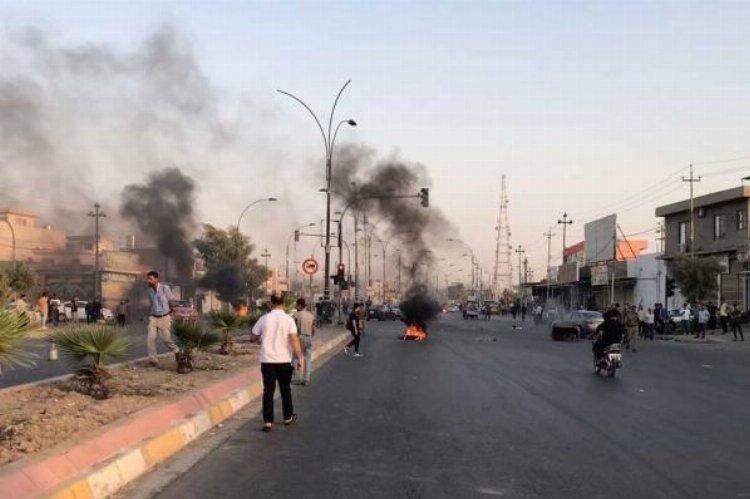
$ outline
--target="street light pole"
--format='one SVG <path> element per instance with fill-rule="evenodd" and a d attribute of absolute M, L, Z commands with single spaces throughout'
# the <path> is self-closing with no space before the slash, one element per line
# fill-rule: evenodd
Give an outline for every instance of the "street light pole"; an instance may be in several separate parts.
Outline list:
<path fill-rule="evenodd" d="M 299 103 L 308 111 L 315 121 L 321 133 L 324 143 L 326 158 L 326 204 L 325 245 L 324 276 L 324 300 L 328 301 L 330 298 L 330 256 L 331 248 L 330 241 L 331 209 L 331 200 L 332 160 L 336 137 L 340 127 L 344 124 L 351 126 L 357 126 L 356 122 L 351 119 L 340 121 L 331 136 L 332 128 L 336 107 L 343 92 L 352 80 L 347 80 L 337 94 L 330 112 L 327 133 L 323 128 L 319 119 L 309 106 L 296 96 L 288 92 L 281 90 L 276 90 L 280 93 L 286 95 Z"/>
<path fill-rule="evenodd" d="M 520 243 L 515 251 L 518 255 L 519 283 L 519 295 L 523 296 L 523 290 L 524 284 L 522 276 L 522 256 L 525 252 Z"/>
<path fill-rule="evenodd" d="M 292 282 L 290 278 L 290 271 L 289 248 L 292 238 L 294 237 L 296 247 L 297 237 L 301 229 L 308 227 L 312 227 L 316 225 L 315 221 L 307 224 L 297 227 L 289 237 L 286 246 L 286 263 L 285 274 L 287 282 L 287 286 L 290 287 L 290 283 Z M 295 263 L 295 271 L 294 288 L 296 288 L 296 274 L 296 261 Z M 290 291 L 294 291 L 291 288 Z"/>
<path fill-rule="evenodd" d="M 100 211 L 101 207 L 99 203 L 94 203 L 94 211 L 89 212 L 87 216 L 95 218 L 95 258 L 94 281 L 94 291 L 95 299 L 101 300 L 101 289 L 100 266 L 100 242 L 99 219 L 106 217 L 106 214 Z"/>
<path fill-rule="evenodd" d="M 240 231 L 240 226 L 242 219 L 249 208 L 253 206 L 262 202 L 274 202 L 279 199 L 275 197 L 270 197 L 268 198 L 264 198 L 256 200 L 252 202 L 245 207 L 240 214 L 238 218 L 237 225 L 237 230 Z"/>

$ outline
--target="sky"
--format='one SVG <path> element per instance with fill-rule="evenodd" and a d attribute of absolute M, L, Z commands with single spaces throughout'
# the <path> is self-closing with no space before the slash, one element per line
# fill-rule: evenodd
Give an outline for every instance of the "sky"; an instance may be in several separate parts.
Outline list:
<path fill-rule="evenodd" d="M 545 274 L 548 245 L 543 233 L 553 227 L 552 264 L 560 262 L 562 242 L 557 220 L 567 212 L 574 222 L 568 229 L 568 245 L 583 239 L 584 223 L 615 211 L 624 233 L 656 242 L 654 207 L 687 197 L 689 184 L 680 181 L 691 163 L 703 180 L 695 185 L 696 195 L 735 186 L 750 172 L 750 36 L 750 2 L 706 1 L 491 1 L 483 2 L 393 1 L 279 2 L 223 1 L 179 2 L 0 1 L 0 21 L 6 31 L 32 27 L 46 31 L 56 43 L 70 46 L 93 44 L 129 51 L 166 24 L 185 38 L 201 69 L 220 94 L 224 114 L 249 107 L 257 156 L 245 162 L 237 157 L 213 163 L 201 176 L 201 217 L 222 227 L 234 223 L 244 204 L 263 196 L 279 196 L 279 203 L 255 206 L 243 224 L 259 245 L 268 247 L 274 264 L 283 264 L 286 235 L 297 225 L 322 219 L 323 150 L 319 133 L 302 108 L 275 91 L 282 88 L 298 95 L 323 116 L 343 82 L 353 80 L 340 101 L 338 117 L 356 119 L 358 126 L 341 131 L 340 142 L 366 143 L 384 157 L 392 154 L 425 165 L 431 177 L 431 204 L 446 213 L 487 270 L 492 269 L 501 174 L 507 177 L 512 246 L 523 245 L 536 279 Z M 104 167 L 95 174 L 102 180 L 120 179 Z M 266 238 L 270 220 L 278 227 Z"/>

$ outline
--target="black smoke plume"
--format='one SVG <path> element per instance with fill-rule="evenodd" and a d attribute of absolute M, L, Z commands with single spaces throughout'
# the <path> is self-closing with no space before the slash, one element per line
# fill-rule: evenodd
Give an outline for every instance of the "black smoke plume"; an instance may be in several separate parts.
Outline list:
<path fill-rule="evenodd" d="M 407 161 L 394 157 L 376 160 L 374 150 L 358 145 L 347 145 L 337 151 L 333 167 L 332 192 L 345 197 L 345 204 L 354 202 L 351 209 L 361 209 L 371 222 L 385 222 L 385 237 L 399 239 L 404 257 L 402 265 L 414 282 L 421 282 L 425 270 L 435 262 L 432 248 L 439 247 L 449 235 L 458 233 L 439 209 L 433 206 L 426 208 L 414 197 L 422 187 L 428 187 L 431 183 L 424 165 Z"/>
<path fill-rule="evenodd" d="M 195 202 L 195 186 L 193 180 L 184 174 L 177 168 L 167 168 L 163 170 L 150 173 L 145 184 L 130 184 L 122 190 L 120 213 L 123 218 L 130 220 L 138 226 L 143 237 L 154 244 L 164 257 L 175 264 L 178 277 L 182 279 L 190 279 L 193 262 L 193 253 L 191 242 L 196 226 L 194 206 Z"/>
<path fill-rule="evenodd" d="M 428 323 L 433 320 L 438 316 L 442 309 L 440 305 L 435 299 L 428 295 L 426 287 L 422 285 L 415 285 L 407 291 L 403 299 L 400 304 L 400 308 L 402 320 L 407 326 L 416 325 L 426 331 Z"/>

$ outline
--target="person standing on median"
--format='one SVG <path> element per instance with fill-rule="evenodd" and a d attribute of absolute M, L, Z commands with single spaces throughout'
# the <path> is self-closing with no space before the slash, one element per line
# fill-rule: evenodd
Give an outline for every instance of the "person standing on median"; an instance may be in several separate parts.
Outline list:
<path fill-rule="evenodd" d="M 179 347 L 171 340 L 171 330 L 172 320 L 171 316 L 172 304 L 175 301 L 170 288 L 159 281 L 159 273 L 153 270 L 147 273 L 147 282 L 149 286 L 148 295 L 150 303 L 147 342 L 147 348 L 150 365 L 159 366 L 156 347 L 156 338 L 158 334 L 164 343 L 175 355 L 179 352 Z"/>
<path fill-rule="evenodd" d="M 282 296 L 274 293 L 270 296 L 271 310 L 260 318 L 252 329 L 252 334 L 258 337 L 261 345 L 260 352 L 261 373 L 263 380 L 263 390 L 262 409 L 264 422 L 263 431 L 268 432 L 272 431 L 274 420 L 274 395 L 277 382 L 278 383 L 282 401 L 283 421 L 286 426 L 295 422 L 298 417 L 294 412 L 291 388 L 291 382 L 294 369 L 292 365 L 292 354 L 296 360 L 298 371 L 304 371 L 305 363 L 302 353 L 295 320 L 284 311 L 284 300 Z"/>
<path fill-rule="evenodd" d="M 298 312 L 296 318 L 298 334 L 302 352 L 304 356 L 305 363 L 304 374 L 298 382 L 298 384 L 306 385 L 310 384 L 312 363 L 312 339 L 316 333 L 315 317 L 311 312 L 306 309 L 306 300 L 303 298 L 298 298 L 296 306 Z M 299 377 L 302 373 L 298 373 Z"/>

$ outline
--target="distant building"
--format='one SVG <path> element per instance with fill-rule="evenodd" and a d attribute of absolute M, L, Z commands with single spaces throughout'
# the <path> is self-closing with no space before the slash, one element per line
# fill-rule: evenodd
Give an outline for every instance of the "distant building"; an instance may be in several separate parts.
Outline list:
<path fill-rule="evenodd" d="M 0 261 L 8 262 L 13 259 L 14 249 L 16 261 L 30 263 L 39 262 L 44 256 L 43 251 L 58 250 L 66 247 L 66 235 L 64 231 L 54 229 L 49 226 L 37 226 L 38 217 L 30 212 L 6 208 L 0 210 Z"/>

